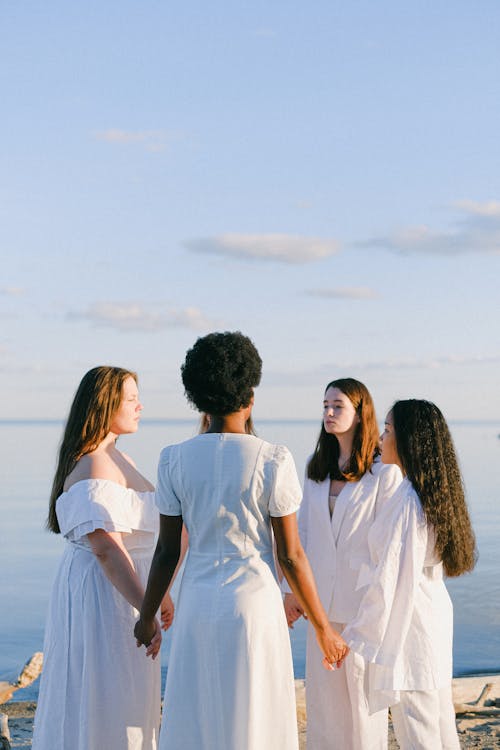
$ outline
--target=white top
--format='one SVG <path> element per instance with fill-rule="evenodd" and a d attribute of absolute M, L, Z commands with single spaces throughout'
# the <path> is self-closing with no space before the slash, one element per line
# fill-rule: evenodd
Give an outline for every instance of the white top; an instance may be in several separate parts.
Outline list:
<path fill-rule="evenodd" d="M 397 702 L 400 690 L 435 690 L 449 685 L 452 677 L 452 605 L 443 581 L 443 566 L 435 551 L 435 537 L 432 529 L 427 523 L 418 497 L 409 480 L 405 477 L 399 489 L 385 506 L 369 532 L 370 561 L 359 570 L 358 591 L 362 597 L 357 617 L 348 625 L 343 634 L 351 649 L 361 654 L 369 663 L 370 704 L 374 709 Z"/>
<path fill-rule="evenodd" d="M 402 481 L 402 474 L 396 466 L 382 464 L 378 459 L 358 482 L 347 482 L 339 493 L 331 517 L 329 511 L 329 499 L 330 477 L 320 483 L 305 477 L 303 499 L 299 515 L 299 529 L 301 541 L 308 557 L 314 574 L 319 595 L 330 621 L 343 625 L 356 616 L 363 592 L 356 591 L 359 570 L 370 558 L 367 536 L 370 529 L 385 503 Z M 283 580 L 281 589 L 286 593 L 291 592 L 288 584 Z"/>

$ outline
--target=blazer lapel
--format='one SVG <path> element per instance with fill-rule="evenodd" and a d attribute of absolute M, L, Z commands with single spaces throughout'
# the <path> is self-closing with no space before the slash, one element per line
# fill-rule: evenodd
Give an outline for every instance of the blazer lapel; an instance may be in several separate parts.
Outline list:
<path fill-rule="evenodd" d="M 335 539 L 332 533 L 332 519 L 330 519 L 329 506 L 329 495 L 330 479 L 328 478 L 316 486 L 316 506 L 315 510 L 320 528 L 325 530 L 322 535 L 326 532 L 328 537 L 331 538 L 333 548 L 335 549 Z"/>
<path fill-rule="evenodd" d="M 353 495 L 359 484 L 358 482 L 347 482 L 342 489 L 337 498 L 331 522 L 332 531 L 335 544 L 337 545 L 347 511 L 353 499 Z M 328 507 L 328 497 L 327 499 L 327 509 Z"/>

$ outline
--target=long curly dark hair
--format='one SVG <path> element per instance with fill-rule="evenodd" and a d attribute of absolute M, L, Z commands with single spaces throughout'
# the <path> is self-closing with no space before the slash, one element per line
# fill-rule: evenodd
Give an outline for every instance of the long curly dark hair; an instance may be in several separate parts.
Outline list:
<path fill-rule="evenodd" d="M 226 332 L 222 333 L 212 333 L 198 339 L 186 355 L 185 361 L 181 368 L 182 378 L 187 398 L 198 410 L 212 416 L 222 417 L 246 407 L 250 404 L 255 388 L 260 382 L 262 365 L 262 361 L 256 348 L 250 339 L 239 332 Z"/>
<path fill-rule="evenodd" d="M 371 467 L 375 458 L 379 452 L 379 432 L 372 397 L 364 384 L 352 378 L 335 379 L 326 385 L 325 392 L 331 387 L 337 388 L 348 397 L 354 407 L 359 418 L 359 422 L 354 437 L 349 465 L 344 472 L 339 469 L 338 462 L 340 451 L 339 443 L 336 436 L 326 432 L 323 422 L 314 452 L 307 466 L 307 477 L 317 482 L 323 481 L 328 477 L 344 481 L 358 481 Z"/>
<path fill-rule="evenodd" d="M 50 498 L 47 528 L 55 533 L 61 533 L 56 514 L 56 502 L 63 489 L 65 480 L 82 456 L 95 450 L 109 432 L 113 418 L 121 403 L 123 384 L 131 376 L 137 383 L 137 373 L 126 369 L 109 366 L 99 366 L 88 371 L 81 380 L 72 403 L 59 450 L 57 465 Z"/>
<path fill-rule="evenodd" d="M 404 471 L 419 497 L 427 522 L 433 526 L 436 539 L 436 551 L 442 559 L 446 576 L 455 577 L 472 570 L 476 560 L 475 536 L 472 527 L 466 502 L 463 481 L 449 428 L 440 410 L 432 403 L 424 400 L 410 399 L 396 402 L 391 409 L 397 450 Z"/>

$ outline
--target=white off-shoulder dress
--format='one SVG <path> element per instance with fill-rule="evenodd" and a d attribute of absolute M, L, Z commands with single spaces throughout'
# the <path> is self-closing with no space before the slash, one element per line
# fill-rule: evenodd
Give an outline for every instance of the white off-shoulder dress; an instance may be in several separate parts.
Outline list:
<path fill-rule="evenodd" d="M 166 448 L 161 454 L 158 472 L 157 503 L 161 514 L 169 516 L 181 515 L 189 533 L 189 552 L 179 591 L 168 670 L 160 740 L 161 750 L 297 750 L 298 744 L 294 686 L 290 642 L 280 591 L 275 577 L 271 517 L 295 513 L 301 501 L 301 490 L 293 460 L 288 450 L 250 435 L 216 433 L 200 435 L 181 444 Z"/>
<path fill-rule="evenodd" d="M 156 750 L 160 719 L 160 662 L 146 657 L 144 649 L 137 649 L 133 636 L 133 629 L 138 613 L 112 585 L 92 551 L 86 535 L 97 529 L 124 533 L 123 540 L 142 584 L 146 584 L 158 526 L 158 515 L 153 492 L 138 492 L 108 480 L 90 479 L 77 482 L 57 499 L 56 513 L 66 545 L 53 587 L 47 621 L 44 646 L 44 662 L 33 737 L 33 750 Z"/>

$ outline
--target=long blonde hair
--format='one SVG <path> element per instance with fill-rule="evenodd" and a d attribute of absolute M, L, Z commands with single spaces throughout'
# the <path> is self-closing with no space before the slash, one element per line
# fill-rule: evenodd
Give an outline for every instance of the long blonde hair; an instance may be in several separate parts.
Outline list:
<path fill-rule="evenodd" d="M 62 492 L 65 480 L 82 456 L 95 450 L 109 432 L 113 418 L 121 403 L 123 385 L 126 379 L 131 377 L 137 382 L 137 373 L 118 367 L 100 366 L 92 369 L 85 374 L 78 387 L 72 403 L 59 449 L 58 460 L 50 497 L 47 528 L 55 533 L 61 533 L 56 514 L 56 501 Z"/>

